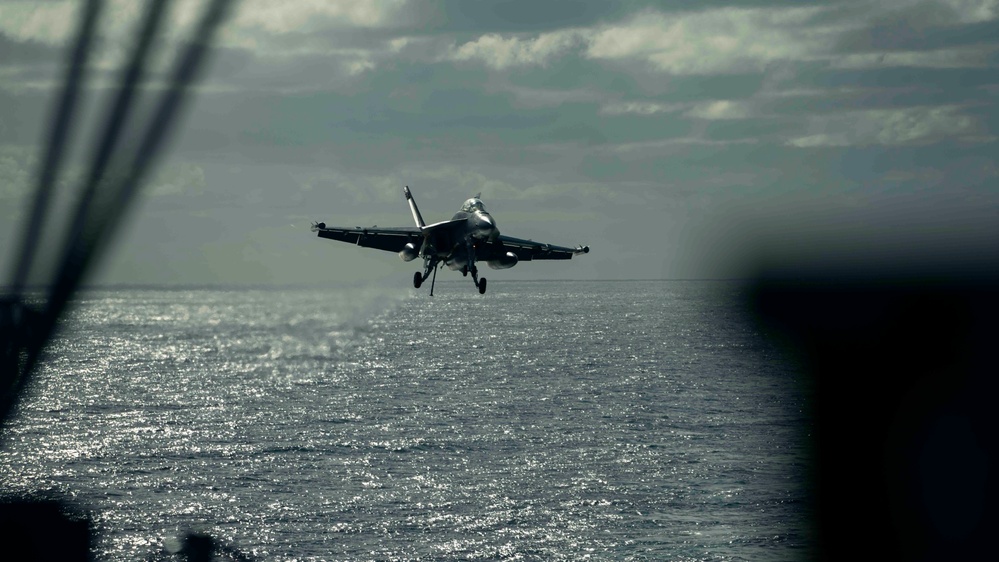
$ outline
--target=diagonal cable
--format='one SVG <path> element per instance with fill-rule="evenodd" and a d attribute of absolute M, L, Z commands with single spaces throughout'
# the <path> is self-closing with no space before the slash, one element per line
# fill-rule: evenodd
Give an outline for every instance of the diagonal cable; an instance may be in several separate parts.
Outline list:
<path fill-rule="evenodd" d="M 23 237 L 20 256 L 11 285 L 11 295 L 15 298 L 19 297 L 22 287 L 26 282 L 47 211 L 49 198 L 63 158 L 79 95 L 80 86 L 85 70 L 95 32 L 96 23 L 103 4 L 102 0 L 88 0 L 84 8 L 76 41 L 64 81 L 64 86 L 58 107 L 49 134 L 46 155 L 42 162 L 32 207 Z"/>
<path fill-rule="evenodd" d="M 214 0 L 205 11 L 194 36 L 191 40 L 173 72 L 170 82 L 139 145 L 132 162 L 119 181 L 115 176 L 107 196 L 100 199 L 103 205 L 93 210 L 93 219 L 88 221 L 80 236 L 76 249 L 66 260 L 64 274 L 57 280 L 50 293 L 45 314 L 54 318 L 60 314 L 94 258 L 98 257 L 104 250 L 127 207 L 132 200 L 155 157 L 177 122 L 175 117 L 182 105 L 189 85 L 197 75 L 216 29 L 226 13 L 231 0 Z"/>
<path fill-rule="evenodd" d="M 216 30 L 224 17 L 232 0 L 213 0 L 206 9 L 196 31 L 175 68 L 168 86 L 141 141 L 131 164 L 123 168 L 126 172 L 119 180 L 116 175 L 107 186 L 109 193 L 102 197 L 89 199 L 81 213 L 85 214 L 79 235 L 64 258 L 59 275 L 54 281 L 43 311 L 32 324 L 29 337 L 25 338 L 24 346 L 25 358 L 20 373 L 0 402 L 0 420 L 5 420 L 28 383 L 30 375 L 42 349 L 54 332 L 57 321 L 94 260 L 103 252 L 110 238 L 168 135 L 176 123 L 176 114 L 181 108 L 189 85 L 197 76 Z M 107 184 L 99 179 L 97 185 Z M 59 144 L 65 141 L 60 137 Z M 64 136 L 65 130 L 59 129 Z M 99 175 L 104 176 L 106 169 Z"/>
<path fill-rule="evenodd" d="M 71 264 L 75 256 L 81 251 L 80 244 L 91 206 L 98 188 L 106 173 L 132 106 L 138 86 L 141 81 L 148 54 L 169 0 L 153 0 L 149 3 L 130 62 L 122 71 L 118 93 L 115 99 L 109 106 L 104 133 L 94 153 L 90 170 L 78 203 L 75 216 L 66 237 L 63 253 L 58 271 L 58 278 L 63 278 L 73 274 Z"/>
<path fill-rule="evenodd" d="M 20 294 L 27 280 L 48 207 L 49 198 L 60 168 L 71 127 L 90 51 L 94 40 L 96 24 L 103 5 L 103 0 L 88 0 L 82 9 L 76 39 L 69 59 L 61 93 L 48 136 L 46 152 L 40 169 L 32 205 L 21 243 L 21 249 L 8 294 L 0 304 L 4 309 L 0 315 L 0 334 L 3 338 L 0 360 L 0 424 L 5 422 L 27 384 L 29 371 L 21 366 L 32 364 L 46 338 L 41 335 L 40 316 L 35 310 L 22 305 Z"/>

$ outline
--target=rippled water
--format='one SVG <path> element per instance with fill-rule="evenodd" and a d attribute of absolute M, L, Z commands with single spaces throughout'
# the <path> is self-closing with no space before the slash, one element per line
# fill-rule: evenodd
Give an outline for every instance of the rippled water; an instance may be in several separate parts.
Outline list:
<path fill-rule="evenodd" d="M 54 490 L 89 510 L 99 526 L 98 560 L 141 560 L 182 530 L 201 530 L 261 560 L 758 560 L 805 559 L 813 546 L 805 505 L 806 426 L 795 373 L 739 314 L 736 285 L 718 282 L 497 282 L 481 297 L 467 283 L 439 282 L 435 294 L 374 288 L 275 291 L 135 290 L 85 293 L 51 350 L 0 451 L 2 492 Z"/>

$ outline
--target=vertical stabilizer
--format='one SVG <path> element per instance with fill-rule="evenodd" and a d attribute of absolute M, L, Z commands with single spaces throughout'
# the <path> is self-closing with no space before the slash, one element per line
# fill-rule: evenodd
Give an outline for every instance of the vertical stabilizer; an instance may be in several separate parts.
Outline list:
<path fill-rule="evenodd" d="M 405 186 L 404 190 L 407 201 L 409 204 L 414 220 L 416 224 L 421 230 L 426 226 L 408 186 Z"/>

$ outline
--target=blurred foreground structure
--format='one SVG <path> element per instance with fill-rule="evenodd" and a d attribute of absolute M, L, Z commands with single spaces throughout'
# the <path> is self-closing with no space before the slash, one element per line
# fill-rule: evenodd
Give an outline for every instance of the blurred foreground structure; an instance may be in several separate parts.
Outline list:
<path fill-rule="evenodd" d="M 101 129 L 86 146 L 94 148 L 86 178 L 79 187 L 77 202 L 53 277 L 41 283 L 42 295 L 25 292 L 39 247 L 51 248 L 57 245 L 44 239 L 46 217 L 78 114 L 101 15 L 105 7 L 103 0 L 88 0 L 80 5 L 78 27 L 69 55 L 61 93 L 56 100 L 29 213 L 9 285 L 0 292 L 0 446 L 5 436 L 3 430 L 30 385 L 32 375 L 72 298 L 97 261 L 102 257 L 117 227 L 165 147 L 167 139 L 176 128 L 190 86 L 196 81 L 210 50 L 213 36 L 228 11 L 230 0 L 208 0 L 192 35 L 180 53 L 149 118 L 136 125 L 133 110 L 142 89 L 151 47 L 159 38 L 170 0 L 147 1 L 129 61 L 120 70 L 118 88 L 108 100 Z M 26 561 L 74 561 L 91 559 L 95 532 L 90 518 L 59 498 L 0 498 L 0 533 L 2 558 Z M 172 549 L 165 548 L 156 559 L 212 560 L 218 554 L 234 560 L 250 560 L 246 556 L 203 535 L 189 533 Z"/>
<path fill-rule="evenodd" d="M 927 261 L 912 267 L 795 267 L 761 271 L 751 283 L 749 306 L 760 325 L 782 344 L 808 375 L 808 395 L 813 423 L 811 475 L 818 558 L 838 561 L 861 555 L 875 559 L 934 560 L 977 559 L 989 551 L 991 529 L 986 523 L 995 480 L 988 477 L 994 470 L 995 433 L 991 430 L 992 382 L 996 375 L 997 319 L 999 315 L 999 277 L 979 265 L 957 267 Z"/>

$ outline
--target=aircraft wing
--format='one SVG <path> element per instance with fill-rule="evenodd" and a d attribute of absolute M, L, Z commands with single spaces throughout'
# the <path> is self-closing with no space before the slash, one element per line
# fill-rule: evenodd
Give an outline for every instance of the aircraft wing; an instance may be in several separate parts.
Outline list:
<path fill-rule="evenodd" d="M 500 256 L 508 252 L 514 253 L 520 261 L 543 260 L 564 260 L 571 259 L 575 255 L 589 252 L 589 246 L 564 247 L 501 235 L 494 241 L 490 241 L 484 249 L 479 251 L 478 256 L 485 260 L 495 259 L 491 256 Z"/>
<path fill-rule="evenodd" d="M 318 233 L 318 237 L 355 244 L 359 246 L 372 248 L 399 253 L 408 242 L 413 242 L 418 249 L 422 243 L 423 237 L 419 229 L 415 227 L 390 227 L 386 228 L 372 227 L 327 227 L 323 222 L 313 225 L 312 230 Z"/>

